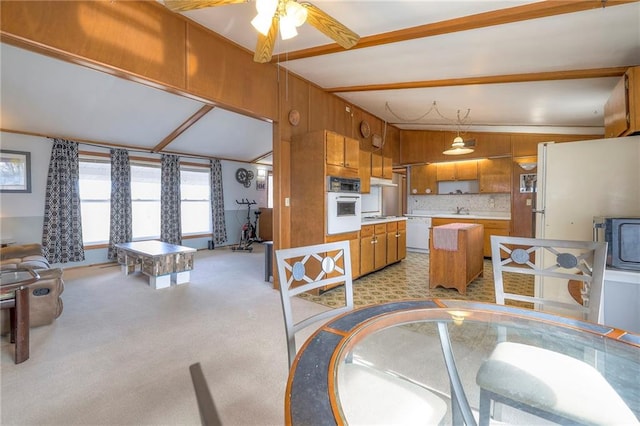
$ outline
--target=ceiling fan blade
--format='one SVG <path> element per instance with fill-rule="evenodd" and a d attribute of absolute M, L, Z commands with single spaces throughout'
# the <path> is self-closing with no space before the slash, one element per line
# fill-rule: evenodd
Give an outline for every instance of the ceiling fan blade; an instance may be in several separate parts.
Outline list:
<path fill-rule="evenodd" d="M 179 12 L 198 9 L 209 7 L 226 5 L 231 4 L 245 3 L 249 0 L 164 0 L 164 3 L 167 8 L 175 12 Z"/>
<path fill-rule="evenodd" d="M 332 17 L 310 3 L 305 2 L 300 4 L 307 9 L 307 19 L 306 21 L 324 34 L 332 39 L 343 48 L 348 49 L 354 46 L 359 41 L 360 36 L 342 24 Z"/>
<path fill-rule="evenodd" d="M 258 32 L 258 39 L 254 56 L 254 61 L 260 63 L 266 63 L 271 61 L 273 49 L 275 44 L 278 31 L 279 27 L 279 19 L 274 15 L 271 26 L 267 35 L 266 36 Z"/>

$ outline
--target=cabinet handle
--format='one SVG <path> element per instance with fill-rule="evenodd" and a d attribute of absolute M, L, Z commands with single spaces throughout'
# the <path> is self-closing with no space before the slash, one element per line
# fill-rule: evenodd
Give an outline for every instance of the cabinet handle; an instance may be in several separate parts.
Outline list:
<path fill-rule="evenodd" d="M 395 237 L 398 238 L 400 237 L 400 234 L 396 234 Z"/>

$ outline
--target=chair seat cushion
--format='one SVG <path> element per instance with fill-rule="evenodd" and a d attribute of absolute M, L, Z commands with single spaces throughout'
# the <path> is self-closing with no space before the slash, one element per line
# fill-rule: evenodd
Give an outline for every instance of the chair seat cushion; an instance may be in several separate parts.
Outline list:
<path fill-rule="evenodd" d="M 599 372 L 589 364 L 575 358 L 545 349 L 512 342 L 500 342 L 490 356 L 482 365 L 476 377 L 476 382 L 481 388 L 525 404 L 581 423 L 598 424 L 638 424 L 638 419 L 619 395 Z"/>

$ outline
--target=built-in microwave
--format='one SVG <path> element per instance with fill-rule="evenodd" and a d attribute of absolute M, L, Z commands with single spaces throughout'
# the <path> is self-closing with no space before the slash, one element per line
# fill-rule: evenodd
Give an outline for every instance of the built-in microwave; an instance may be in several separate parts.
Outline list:
<path fill-rule="evenodd" d="M 359 193 L 360 193 L 360 178 L 347 178 L 332 176 L 327 176 L 327 192 Z"/>
<path fill-rule="evenodd" d="M 594 241 L 608 242 L 607 255 L 607 265 L 614 268 L 640 271 L 640 217 L 594 217 L 593 224 Z"/>

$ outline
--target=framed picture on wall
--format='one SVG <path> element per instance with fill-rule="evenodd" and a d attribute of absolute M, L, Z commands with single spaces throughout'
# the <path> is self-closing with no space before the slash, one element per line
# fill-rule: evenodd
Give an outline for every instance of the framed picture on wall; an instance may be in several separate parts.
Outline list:
<path fill-rule="evenodd" d="M 26 152 L 7 150 L 0 150 L 0 192 L 11 193 L 31 193 L 31 188 L 30 152 Z"/>
<path fill-rule="evenodd" d="M 537 174 L 520 174 L 520 193 L 525 193 L 536 192 L 537 184 Z"/>
<path fill-rule="evenodd" d="M 258 178 L 256 181 L 256 189 L 259 191 L 264 191 L 266 188 L 266 180 L 267 179 L 258 177 Z"/>

